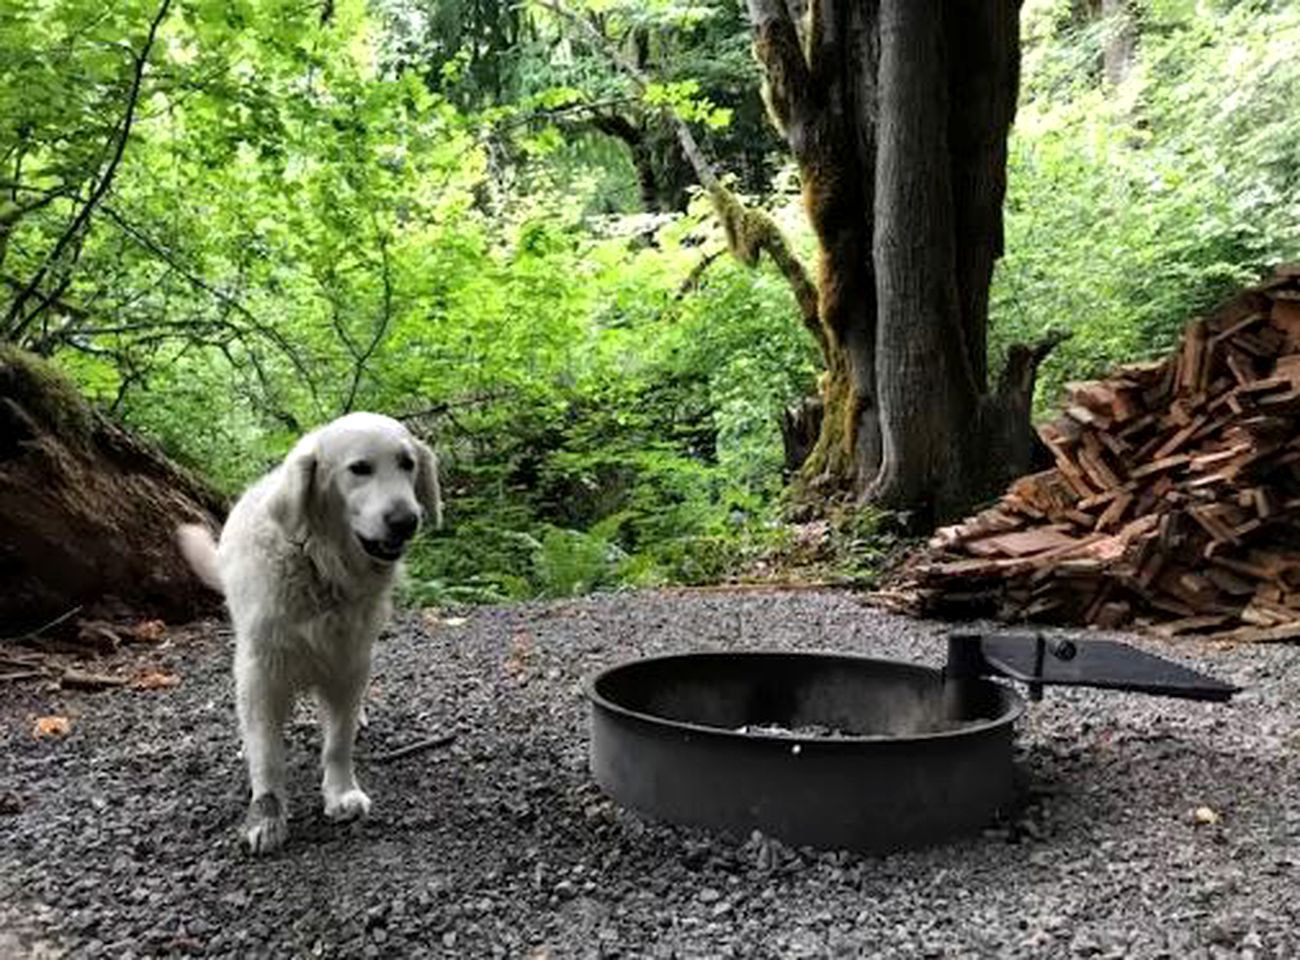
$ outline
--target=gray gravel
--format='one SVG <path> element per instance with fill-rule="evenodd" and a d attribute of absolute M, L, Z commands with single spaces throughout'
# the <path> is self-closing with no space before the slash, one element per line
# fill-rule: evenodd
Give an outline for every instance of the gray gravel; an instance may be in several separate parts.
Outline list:
<path fill-rule="evenodd" d="M 932 662 L 942 659 L 941 626 L 893 618 L 834 592 L 668 591 L 489 609 L 402 619 L 382 647 L 362 749 L 381 753 L 425 737 L 454 731 L 454 744 L 360 769 L 376 808 L 369 822 L 343 826 L 326 823 L 316 807 L 316 733 L 303 716 L 291 731 L 292 836 L 282 856 L 257 862 L 241 854 L 234 833 L 245 806 L 243 773 L 236 756 L 226 637 L 210 628 L 136 655 L 184 677 L 178 689 L 79 694 L 13 683 L 0 690 L 0 957 L 205 954 L 226 956 L 671 957 L 1300 957 L 1300 649 L 1280 646 L 1210 649 L 1187 643 L 1163 651 L 1249 689 L 1227 707 L 1087 691 L 1050 691 L 1023 722 L 1019 749 L 1026 803 L 1014 820 L 954 846 L 878 859 L 793 850 L 759 837 L 740 842 L 643 822 L 606 802 L 587 776 L 581 679 L 596 668 L 636 654 L 745 645 L 834 648 Z M 34 740 L 33 719 L 49 712 L 72 716 L 73 732 L 63 740 Z"/>

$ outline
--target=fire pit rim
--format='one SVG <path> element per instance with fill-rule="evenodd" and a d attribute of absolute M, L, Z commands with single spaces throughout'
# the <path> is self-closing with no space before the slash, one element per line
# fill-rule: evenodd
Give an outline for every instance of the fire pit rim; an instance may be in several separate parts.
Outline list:
<path fill-rule="evenodd" d="M 739 650 L 698 650 L 628 658 L 589 675 L 583 685 L 584 694 L 593 705 L 629 720 L 664 729 L 670 729 L 733 741 L 781 745 L 786 748 L 795 743 L 829 749 L 849 748 L 866 744 L 894 743 L 901 744 L 951 739 L 1013 724 L 1022 717 L 1026 709 L 1025 699 L 1014 686 L 997 678 L 981 677 L 978 682 L 992 683 L 1002 691 L 1003 710 L 995 717 L 964 723 L 956 729 L 900 734 L 879 734 L 828 736 L 805 736 L 741 731 L 674 719 L 629 708 L 609 699 L 597 690 L 597 685 L 608 677 L 625 669 L 677 660 L 687 661 L 706 657 L 735 658 L 781 657 L 835 659 L 861 665 L 866 664 L 884 666 L 915 675 L 942 677 L 942 669 L 908 661 L 882 658 L 830 649 L 782 650 L 762 648 L 747 648 Z"/>

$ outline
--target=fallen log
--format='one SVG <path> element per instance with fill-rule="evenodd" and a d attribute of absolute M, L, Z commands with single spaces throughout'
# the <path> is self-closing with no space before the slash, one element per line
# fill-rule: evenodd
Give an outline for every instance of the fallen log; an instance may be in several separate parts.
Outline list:
<path fill-rule="evenodd" d="M 175 525 L 189 520 L 215 525 L 222 512 L 222 501 L 197 478 L 89 406 L 49 362 L 9 346 L 0 346 L 0 567 L 0 636 L 19 637 L 75 608 L 87 619 L 119 619 L 123 611 L 181 621 L 212 611 L 215 597 L 192 576 L 174 544 Z M 68 639 L 102 651 L 117 645 L 109 634 L 92 627 Z"/>

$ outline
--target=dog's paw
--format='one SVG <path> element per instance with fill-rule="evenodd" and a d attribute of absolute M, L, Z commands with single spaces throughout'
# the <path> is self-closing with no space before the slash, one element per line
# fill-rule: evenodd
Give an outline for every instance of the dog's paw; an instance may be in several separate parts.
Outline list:
<path fill-rule="evenodd" d="M 368 796 L 359 788 L 354 787 L 336 795 L 326 795 L 324 811 L 327 818 L 337 821 L 345 821 L 366 817 L 369 813 L 371 806 L 371 802 Z"/>
<path fill-rule="evenodd" d="M 243 833 L 244 842 L 249 852 L 256 856 L 266 855 L 275 851 L 282 847 L 287 837 L 288 829 L 283 803 L 274 794 L 266 794 L 255 799 L 250 805 L 248 816 L 245 822 Z"/>

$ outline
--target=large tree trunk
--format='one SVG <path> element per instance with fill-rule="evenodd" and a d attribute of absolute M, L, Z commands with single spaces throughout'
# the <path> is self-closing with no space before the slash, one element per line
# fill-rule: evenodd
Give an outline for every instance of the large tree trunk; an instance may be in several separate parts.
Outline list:
<path fill-rule="evenodd" d="M 1135 58 L 1138 36 L 1137 21 L 1131 0 L 1101 0 L 1101 15 L 1106 21 L 1106 34 L 1103 52 L 1103 74 L 1107 82 L 1114 86 L 1121 84 L 1129 74 Z"/>
<path fill-rule="evenodd" d="M 880 11 L 881 54 L 874 252 L 880 315 L 877 348 L 883 454 L 881 466 L 870 495 L 884 506 L 919 511 L 923 523 L 964 507 L 964 444 L 974 422 L 979 391 L 972 366 L 958 299 L 954 204 L 948 140 L 948 85 L 942 24 L 944 0 L 882 0 Z"/>
<path fill-rule="evenodd" d="M 1087 27 L 1100 20 L 1103 24 L 1103 48 L 1096 66 L 1100 73 L 1100 78 L 1110 85 L 1118 85 L 1125 80 L 1134 63 L 1139 36 L 1138 9 L 1134 0 L 1071 0 L 1069 18 L 1073 27 Z"/>
<path fill-rule="evenodd" d="M 811 8 L 807 36 L 801 40 L 787 6 L 780 0 L 750 0 L 757 54 L 767 73 L 766 97 L 774 120 L 784 132 L 800 170 L 806 211 L 819 242 L 818 311 L 827 366 L 821 389 L 823 409 L 821 434 L 802 471 L 817 486 L 852 488 L 874 476 L 880 462 L 875 359 L 876 304 L 874 271 L 871 258 L 873 181 L 861 173 L 875 162 L 875 130 L 870 118 L 874 109 L 877 48 L 874 0 L 851 3 L 816 0 Z"/>
<path fill-rule="evenodd" d="M 213 524 L 223 509 L 219 499 L 188 473 L 87 406 L 47 362 L 13 348 L 0 346 L 0 636 L 15 635 L 80 608 L 85 617 L 130 611 L 133 615 L 185 619 L 214 608 L 215 598 L 190 572 L 173 542 L 177 523 L 189 520 Z"/>
<path fill-rule="evenodd" d="M 654 168 L 653 155 L 645 130 L 620 114 L 596 115 L 590 122 L 592 126 L 600 132 L 619 139 L 627 146 L 637 178 L 643 207 L 648 212 L 660 211 L 659 182 Z"/>
<path fill-rule="evenodd" d="M 920 525 L 951 517 L 1029 468 L 1034 451 L 1028 416 L 1037 366 L 1050 346 L 1018 348 L 996 390 L 990 390 L 987 356 L 988 297 L 994 262 L 1002 254 L 1007 135 L 1014 111 L 1018 81 L 1018 0 L 813 0 L 802 43 L 786 0 L 748 0 L 758 58 L 766 71 L 768 104 L 800 167 L 808 213 L 820 244 L 819 311 L 828 349 L 822 432 L 803 474 L 819 486 L 856 490 L 889 507 L 912 511 Z"/>
<path fill-rule="evenodd" d="M 1018 3 L 1005 0 L 954 0 L 943 5 L 947 58 L 949 167 L 952 187 L 956 252 L 956 278 L 963 335 L 977 389 L 982 391 L 988 388 L 987 350 L 988 300 L 994 265 L 1003 252 L 1003 202 L 1006 190 L 1007 136 L 1015 112 L 1019 79 Z"/>

